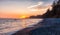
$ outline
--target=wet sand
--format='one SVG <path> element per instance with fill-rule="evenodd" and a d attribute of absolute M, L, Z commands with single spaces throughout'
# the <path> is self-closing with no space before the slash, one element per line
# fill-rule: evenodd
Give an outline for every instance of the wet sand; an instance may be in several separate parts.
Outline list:
<path fill-rule="evenodd" d="M 44 19 L 41 23 L 40 21 L 37 25 L 34 25 L 34 27 L 26 28 L 17 32 L 11 35 L 60 35 L 60 19 L 53 18 L 55 19 L 52 18 L 48 19 L 47 19 L 48 18 Z"/>

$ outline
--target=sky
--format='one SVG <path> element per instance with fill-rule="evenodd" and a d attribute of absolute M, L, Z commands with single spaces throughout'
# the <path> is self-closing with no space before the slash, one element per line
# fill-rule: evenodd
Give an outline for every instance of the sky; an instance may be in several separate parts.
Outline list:
<path fill-rule="evenodd" d="M 54 0 L 0 0 L 0 18 L 20 18 L 22 16 L 27 16 L 28 17 L 34 15 L 41 15 L 45 13 L 48 8 L 50 8 Z"/>

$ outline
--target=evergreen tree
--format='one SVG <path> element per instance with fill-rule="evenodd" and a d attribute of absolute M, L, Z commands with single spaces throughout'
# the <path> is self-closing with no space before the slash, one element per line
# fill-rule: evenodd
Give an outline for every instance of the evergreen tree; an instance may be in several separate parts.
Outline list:
<path fill-rule="evenodd" d="M 60 18 L 60 0 L 59 0 L 56 2 L 54 1 L 52 6 L 52 10 L 50 12 L 49 8 L 46 13 L 42 15 L 44 18 Z"/>
<path fill-rule="evenodd" d="M 54 0 L 52 7 L 54 7 L 56 4 Z"/>

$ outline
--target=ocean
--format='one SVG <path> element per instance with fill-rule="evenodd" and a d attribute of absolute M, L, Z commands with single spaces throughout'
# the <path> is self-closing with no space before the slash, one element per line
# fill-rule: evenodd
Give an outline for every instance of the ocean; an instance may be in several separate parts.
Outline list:
<path fill-rule="evenodd" d="M 17 32 L 18 31 L 25 28 L 29 27 L 33 27 L 33 25 L 35 25 L 39 22 L 43 20 L 44 19 L 13 19 L 9 18 L 11 19 L 3 18 L 5 19 L 1 18 L 0 19 L 0 35 L 10 35 Z"/>

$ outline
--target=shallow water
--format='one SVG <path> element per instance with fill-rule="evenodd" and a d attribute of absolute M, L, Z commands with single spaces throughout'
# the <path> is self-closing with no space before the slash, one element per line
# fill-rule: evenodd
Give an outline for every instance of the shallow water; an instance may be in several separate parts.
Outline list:
<path fill-rule="evenodd" d="M 18 20 L 12 19 L 0 19 L 0 35 L 10 35 L 16 32 L 17 31 L 18 31 L 27 27 L 34 27 L 32 26 L 38 23 L 38 22 L 44 20 L 42 19 L 16 19 Z"/>

